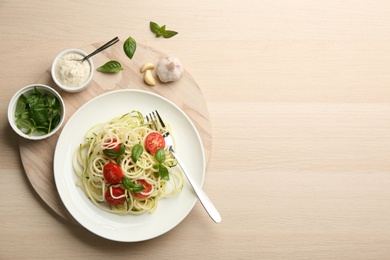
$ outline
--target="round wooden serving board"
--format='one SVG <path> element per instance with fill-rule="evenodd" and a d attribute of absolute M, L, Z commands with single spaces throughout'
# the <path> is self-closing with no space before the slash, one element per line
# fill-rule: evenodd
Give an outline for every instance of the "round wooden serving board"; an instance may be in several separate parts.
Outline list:
<path fill-rule="evenodd" d="M 143 80 L 143 74 L 139 71 L 143 64 L 147 62 L 157 63 L 159 59 L 168 55 L 149 47 L 141 44 L 137 44 L 137 48 L 133 59 L 129 59 L 125 54 L 123 50 L 123 42 L 120 42 L 98 54 L 92 57 L 95 66 L 95 71 L 94 78 L 90 86 L 84 91 L 77 93 L 69 93 L 61 91 L 55 84 L 51 77 L 50 67 L 42 76 L 37 83 L 45 84 L 51 86 L 59 92 L 64 100 L 66 108 L 66 115 L 64 125 L 77 109 L 86 102 L 99 95 L 113 90 L 122 89 L 139 89 L 152 92 L 160 95 L 168 99 L 180 107 L 191 119 L 195 125 L 201 137 L 205 152 L 206 162 L 210 154 L 212 141 L 211 128 L 207 107 L 199 86 L 186 70 L 184 75 L 179 81 L 168 83 L 162 83 L 158 81 L 155 71 L 153 71 L 156 81 L 156 85 L 152 87 L 145 84 Z M 39 141 L 31 141 L 21 138 L 19 140 L 19 147 L 23 165 L 29 180 L 36 191 L 46 204 L 64 219 L 71 220 L 71 217 L 65 208 L 57 192 L 54 180 L 53 165 L 53 158 L 56 144 L 62 129 L 53 136 L 47 139 Z M 110 74 L 97 72 L 96 68 L 110 60 L 114 60 L 119 61 L 124 69 L 120 73 Z M 100 42 L 80 48 L 86 52 L 90 53 L 105 43 Z"/>

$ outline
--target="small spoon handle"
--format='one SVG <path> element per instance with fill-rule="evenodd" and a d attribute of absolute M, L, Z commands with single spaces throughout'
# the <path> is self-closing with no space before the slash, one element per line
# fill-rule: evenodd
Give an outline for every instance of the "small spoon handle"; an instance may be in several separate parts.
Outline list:
<path fill-rule="evenodd" d="M 97 49 L 95 51 L 84 57 L 81 61 L 82 62 L 96 54 L 102 51 L 111 46 L 119 41 L 119 39 L 120 38 L 116 37 L 114 38 L 108 42 Z"/>

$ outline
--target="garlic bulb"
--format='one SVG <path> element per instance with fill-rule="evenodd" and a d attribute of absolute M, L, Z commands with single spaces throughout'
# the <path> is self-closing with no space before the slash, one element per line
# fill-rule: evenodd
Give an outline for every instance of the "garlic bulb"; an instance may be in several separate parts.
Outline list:
<path fill-rule="evenodd" d="M 182 76 L 184 71 L 183 67 L 179 59 L 175 57 L 163 57 L 159 62 L 156 69 L 157 70 L 157 74 L 159 78 L 162 82 L 168 82 L 175 81 L 179 80 Z"/>

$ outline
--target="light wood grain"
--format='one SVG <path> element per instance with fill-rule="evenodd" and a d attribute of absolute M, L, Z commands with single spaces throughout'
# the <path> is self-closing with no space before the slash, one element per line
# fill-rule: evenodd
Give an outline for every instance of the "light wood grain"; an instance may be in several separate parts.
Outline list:
<path fill-rule="evenodd" d="M 390 253 L 390 84 L 390 2 L 385 0 L 327 1 L 290 0 L 262 1 L 249 0 L 205 1 L 114 1 L 31 1 L 0 1 L 0 57 L 3 65 L 0 80 L 1 131 L 0 204 L 0 259 L 94 259 L 98 258 L 199 259 L 389 259 Z M 212 149 L 207 167 L 204 189 L 221 213 L 223 221 L 219 226 L 210 220 L 199 203 L 182 223 L 163 236 L 142 243 L 124 244 L 101 239 L 81 227 L 64 220 L 51 210 L 35 191 L 22 166 L 17 138 L 8 125 L 5 112 L 9 99 L 19 88 L 38 81 L 60 50 L 108 40 L 118 35 L 122 41 L 131 35 L 140 43 L 179 58 L 198 85 L 208 108 L 212 131 Z M 156 38 L 149 30 L 149 21 L 166 24 L 168 29 L 177 30 L 180 34 L 170 39 Z"/>

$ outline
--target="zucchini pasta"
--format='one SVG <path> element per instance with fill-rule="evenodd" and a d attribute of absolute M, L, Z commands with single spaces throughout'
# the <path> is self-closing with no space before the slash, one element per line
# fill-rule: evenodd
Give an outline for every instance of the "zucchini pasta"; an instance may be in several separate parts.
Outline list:
<path fill-rule="evenodd" d="M 114 118 L 110 121 L 98 124 L 89 129 L 85 135 L 85 140 L 74 153 L 73 160 L 73 167 L 78 176 L 77 184 L 91 201 L 100 208 L 106 211 L 118 214 L 141 214 L 145 212 L 155 212 L 159 199 L 176 194 L 182 190 L 184 179 L 181 171 L 171 168 L 178 164 L 173 156 L 165 146 L 165 142 L 163 136 L 151 128 L 150 123 L 145 121 L 143 115 L 135 110 L 120 117 Z"/>

